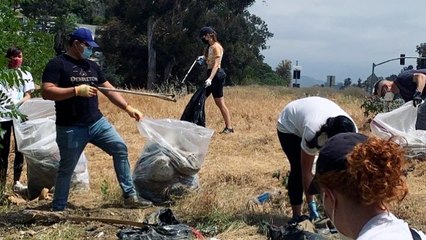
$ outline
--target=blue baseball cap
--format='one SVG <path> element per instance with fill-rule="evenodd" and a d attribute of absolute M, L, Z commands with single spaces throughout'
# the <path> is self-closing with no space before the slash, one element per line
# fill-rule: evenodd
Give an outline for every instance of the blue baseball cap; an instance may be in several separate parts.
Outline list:
<path fill-rule="evenodd" d="M 83 42 L 86 42 L 89 46 L 94 47 L 99 47 L 99 45 L 94 41 L 92 33 L 89 29 L 85 28 L 79 28 L 70 34 L 70 37 Z"/>

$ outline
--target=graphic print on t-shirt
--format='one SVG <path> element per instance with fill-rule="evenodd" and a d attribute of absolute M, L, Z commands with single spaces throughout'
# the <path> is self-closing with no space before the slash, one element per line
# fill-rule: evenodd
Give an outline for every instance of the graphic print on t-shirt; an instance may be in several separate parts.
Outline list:
<path fill-rule="evenodd" d="M 89 68 L 86 70 L 83 68 L 79 66 L 73 66 L 72 72 L 71 74 L 70 81 L 75 85 L 85 84 L 96 83 L 98 82 L 98 78 L 97 78 L 96 74 L 93 74 L 91 68 Z"/>

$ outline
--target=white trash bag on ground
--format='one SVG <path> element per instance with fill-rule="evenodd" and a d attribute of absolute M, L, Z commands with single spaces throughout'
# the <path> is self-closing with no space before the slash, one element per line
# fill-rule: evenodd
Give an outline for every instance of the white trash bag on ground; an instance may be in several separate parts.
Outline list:
<path fill-rule="evenodd" d="M 16 143 L 20 152 L 22 152 L 25 157 L 27 165 L 28 197 L 31 199 L 37 198 L 43 188 L 50 188 L 54 186 L 60 158 L 59 151 L 56 141 L 55 110 L 53 101 L 44 100 L 39 98 L 33 98 L 23 103 L 18 110 L 28 116 L 28 120 L 24 122 L 14 119 L 14 132 L 16 136 Z M 87 159 L 83 152 L 72 175 L 72 189 L 81 190 L 85 190 L 89 189 L 89 176 L 87 168 Z"/>
<path fill-rule="evenodd" d="M 407 155 L 413 157 L 417 155 L 424 155 L 426 150 L 424 147 L 426 143 L 426 131 L 422 130 L 416 130 L 415 126 L 417 118 L 417 114 L 418 108 L 414 107 L 411 100 L 400 107 L 389 112 L 377 114 L 370 124 L 371 131 L 377 137 L 385 139 L 394 138 L 399 144 L 407 149 Z"/>
<path fill-rule="evenodd" d="M 197 173 L 201 168 L 208 150 L 208 146 L 214 131 L 189 122 L 171 119 L 163 119 L 157 120 L 146 118 L 136 124 L 141 134 L 148 139 L 134 169 L 133 178 L 136 190 L 140 196 L 156 203 L 164 202 L 170 200 L 170 196 L 180 196 L 186 193 L 198 189 L 199 185 L 198 177 Z"/>

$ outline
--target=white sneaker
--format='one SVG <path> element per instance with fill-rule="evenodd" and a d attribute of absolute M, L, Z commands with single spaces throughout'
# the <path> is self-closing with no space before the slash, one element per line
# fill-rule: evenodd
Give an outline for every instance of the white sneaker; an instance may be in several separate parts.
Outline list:
<path fill-rule="evenodd" d="M 28 187 L 22 184 L 18 181 L 16 181 L 13 187 L 13 191 L 17 193 L 21 193 L 26 191 L 28 188 Z"/>

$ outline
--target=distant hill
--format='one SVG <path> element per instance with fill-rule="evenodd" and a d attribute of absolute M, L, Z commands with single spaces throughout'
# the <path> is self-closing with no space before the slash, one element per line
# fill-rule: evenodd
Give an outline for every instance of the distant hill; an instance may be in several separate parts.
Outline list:
<path fill-rule="evenodd" d="M 319 85 L 325 84 L 326 81 L 324 80 L 319 80 L 312 77 L 306 76 L 301 76 L 301 79 L 298 79 L 297 82 L 298 83 L 300 84 L 300 87 L 310 87 L 315 85 Z"/>

